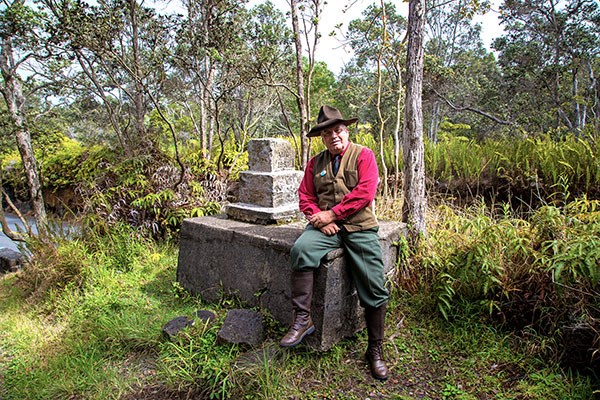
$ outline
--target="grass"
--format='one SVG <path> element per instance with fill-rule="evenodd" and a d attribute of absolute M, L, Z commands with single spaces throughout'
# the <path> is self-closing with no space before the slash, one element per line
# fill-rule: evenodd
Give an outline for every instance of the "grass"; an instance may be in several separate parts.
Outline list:
<path fill-rule="evenodd" d="M 148 241 L 123 227 L 105 234 L 63 244 L 68 251 L 54 250 L 40 253 L 53 258 L 36 258 L 22 273 L 0 276 L 0 399 L 28 399 L 319 399 L 591 399 L 599 382 L 592 377 L 569 372 L 552 362 L 541 358 L 511 332 L 504 332 L 465 305 L 448 320 L 441 318 L 425 297 L 394 288 L 388 311 L 385 350 L 392 377 L 385 383 L 376 382 L 370 376 L 363 358 L 367 340 L 365 331 L 342 342 L 323 354 L 302 346 L 288 351 L 276 345 L 285 328 L 269 323 L 266 340 L 261 347 L 251 349 L 236 345 L 216 344 L 216 335 L 231 301 L 208 305 L 184 292 L 175 282 L 177 248 Z M 203 324 L 199 321 L 170 340 L 160 330 L 170 320 L 179 315 L 193 316 L 198 309 L 209 309 L 218 316 L 214 323 Z M 58 279 L 50 270 L 68 271 L 69 280 Z"/>

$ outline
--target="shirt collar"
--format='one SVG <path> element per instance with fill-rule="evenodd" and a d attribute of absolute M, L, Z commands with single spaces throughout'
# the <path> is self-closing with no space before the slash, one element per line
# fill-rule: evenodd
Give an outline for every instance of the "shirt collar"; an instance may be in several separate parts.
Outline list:
<path fill-rule="evenodd" d="M 348 142 L 347 147 L 343 149 L 341 153 L 339 153 L 340 157 L 344 157 L 343 156 L 350 146 L 351 142 Z M 330 153 L 330 159 L 334 160 L 332 159 L 336 156 L 334 154 Z"/>

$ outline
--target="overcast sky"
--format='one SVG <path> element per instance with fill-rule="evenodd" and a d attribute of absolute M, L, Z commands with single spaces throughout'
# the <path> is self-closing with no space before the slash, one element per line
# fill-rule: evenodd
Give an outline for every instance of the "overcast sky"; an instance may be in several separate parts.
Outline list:
<path fill-rule="evenodd" d="M 338 38 L 329 36 L 330 32 L 335 30 L 336 25 L 343 23 L 341 30 L 345 30 L 349 21 L 356 19 L 361 17 L 362 12 L 368 5 L 373 4 L 373 0 L 336 0 L 335 3 L 330 1 L 324 6 L 323 13 L 321 20 L 320 30 L 322 34 L 321 40 L 318 45 L 316 57 L 317 61 L 325 61 L 328 65 L 330 70 L 336 74 L 339 74 L 344 64 L 350 57 L 350 49 L 342 46 Z M 498 6 L 501 0 L 492 0 L 492 10 L 483 16 L 478 16 L 474 22 L 480 22 L 482 26 L 482 39 L 488 49 L 493 39 L 501 35 L 501 29 L 498 18 Z M 395 4 L 399 13 L 404 16 L 408 16 L 408 3 L 403 1 L 397 1 Z M 290 9 L 289 0 L 270 0 L 285 13 Z M 262 3 L 266 0 L 250 0 L 248 6 L 249 7 Z"/>

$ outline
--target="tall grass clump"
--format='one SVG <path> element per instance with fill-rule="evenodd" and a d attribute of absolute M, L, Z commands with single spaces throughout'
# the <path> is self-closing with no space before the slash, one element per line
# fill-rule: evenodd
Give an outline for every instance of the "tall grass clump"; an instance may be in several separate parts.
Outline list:
<path fill-rule="evenodd" d="M 220 346 L 216 344 L 218 328 L 216 324 L 211 326 L 207 323 L 200 323 L 187 330 L 181 332 L 173 340 L 163 342 L 159 349 L 158 358 L 159 362 L 158 374 L 169 386 L 178 391 L 192 392 L 213 399 L 225 399 L 230 398 L 230 394 L 234 386 L 234 381 L 232 377 L 234 362 L 239 352 L 238 346 Z"/>
<path fill-rule="evenodd" d="M 530 138 L 509 138 L 478 140 L 462 137 L 446 137 L 437 143 L 426 142 L 425 151 L 426 176 L 431 177 L 433 188 L 443 193 L 471 197 L 484 196 L 497 200 L 512 201 L 517 200 L 533 206 L 550 201 L 560 205 L 586 194 L 590 198 L 600 198 L 600 157 L 597 143 L 591 139 L 584 139 L 568 136 L 558 141 L 549 134 Z"/>
<path fill-rule="evenodd" d="M 539 208 L 526 217 L 517 217 L 507 206 L 493 212 L 481 202 L 462 212 L 446 205 L 438 206 L 429 229 L 430 236 L 415 250 L 413 260 L 418 266 L 404 278 L 410 288 L 416 285 L 410 281 L 419 281 L 419 287 L 426 292 L 441 315 L 447 319 L 453 319 L 465 304 L 478 305 L 480 312 L 506 327 L 525 335 L 534 334 L 539 341 L 538 351 L 571 366 L 589 368 L 600 365 L 600 300 L 599 293 L 600 267 L 600 201 L 587 199 L 583 197 L 560 207 L 549 205 Z"/>
<path fill-rule="evenodd" d="M 198 301 L 182 292 L 174 286 L 177 251 L 169 245 L 160 245 L 138 233 L 135 229 L 122 224 L 118 229 L 86 232 L 80 238 L 65 242 L 56 240 L 44 249 L 42 243 L 31 249 L 33 254 L 20 272 L 2 277 L 0 290 L 3 295 L 0 299 L 0 369 L 2 373 L 1 395 L 3 399 L 56 399 L 60 398 L 115 399 L 141 385 L 150 385 L 156 382 L 160 365 L 155 362 L 166 340 L 162 333 L 162 327 L 172 318 L 182 315 L 194 315 L 199 305 Z"/>

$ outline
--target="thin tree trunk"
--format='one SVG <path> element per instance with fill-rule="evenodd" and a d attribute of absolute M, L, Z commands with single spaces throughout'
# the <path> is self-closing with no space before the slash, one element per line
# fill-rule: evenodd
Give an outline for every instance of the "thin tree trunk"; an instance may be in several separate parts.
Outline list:
<path fill-rule="evenodd" d="M 440 101 L 435 100 L 433 104 L 432 110 L 431 123 L 429 133 L 429 138 L 433 143 L 437 143 L 437 137 L 439 128 L 440 108 Z"/>
<path fill-rule="evenodd" d="M 309 157 L 309 140 L 307 136 L 308 114 L 306 107 L 304 82 L 302 66 L 302 44 L 299 26 L 298 11 L 298 0 L 291 0 L 292 25 L 296 50 L 296 66 L 297 88 L 297 94 L 296 99 L 300 114 L 300 126 L 301 148 L 300 163 L 303 170 L 306 165 Z"/>
<path fill-rule="evenodd" d="M 129 1 L 131 23 L 132 27 L 132 46 L 133 68 L 134 76 L 133 76 L 135 91 L 133 94 L 133 99 L 135 111 L 135 115 L 136 133 L 140 141 L 141 148 L 139 150 L 147 149 L 150 146 L 154 146 L 154 144 L 149 142 L 146 134 L 145 121 L 146 109 L 144 97 L 144 90 L 143 83 L 141 79 L 143 75 L 140 63 L 139 46 L 139 30 L 137 14 L 138 3 L 134 0 Z"/>
<path fill-rule="evenodd" d="M 25 100 L 18 78 L 15 74 L 12 43 L 12 38 L 5 36 L 2 40 L 0 59 L 0 68 L 4 83 L 2 89 L 2 94 L 5 100 L 10 120 L 13 126 L 13 130 L 24 167 L 30 194 L 31 203 L 38 232 L 41 237 L 47 236 L 47 218 L 41 186 L 38 165 L 32 146 L 30 133 L 27 127 L 23 116 Z"/>
<path fill-rule="evenodd" d="M 578 95 L 578 87 L 579 83 L 577 75 L 579 70 L 575 67 L 572 71 L 572 94 L 573 100 L 574 128 L 576 137 L 580 137 L 579 136 L 583 127 L 581 124 L 581 108 L 579 103 L 577 99 Z"/>
<path fill-rule="evenodd" d="M 212 91 L 214 83 L 215 65 L 210 58 L 206 57 L 206 83 L 204 88 L 202 101 L 203 105 L 202 114 L 202 135 L 206 153 L 205 155 L 207 159 L 211 159 L 212 149 L 213 151 L 214 131 L 214 116 L 213 111 L 215 108 L 212 95 Z"/>
<path fill-rule="evenodd" d="M 14 241 L 18 241 L 23 242 L 27 240 L 27 236 L 20 232 L 15 231 L 11 229 L 6 219 L 3 207 L 1 206 L 4 198 L 13 211 L 21 221 L 26 228 L 30 235 L 30 228 L 27 221 L 20 212 L 14 205 L 11 201 L 7 193 L 2 189 L 0 192 L 0 224 L 2 232 L 10 239 Z M 0 188 L 2 188 L 2 177 L 0 173 Z"/>
<path fill-rule="evenodd" d="M 377 91 L 377 102 L 376 107 L 378 115 L 379 125 L 379 151 L 381 160 L 383 180 L 383 196 L 386 197 L 389 195 L 388 180 L 388 171 L 385 159 L 385 149 L 384 130 L 386 121 L 383 117 L 381 109 L 381 98 L 382 84 L 381 61 L 381 55 L 379 55 L 377 63 L 378 86 Z"/>
<path fill-rule="evenodd" d="M 590 107 L 591 112 L 593 120 L 594 120 L 595 132 L 599 132 L 600 112 L 600 97 L 598 93 L 597 86 L 597 80 L 595 76 L 593 67 L 589 58 L 586 63 L 589 75 L 590 84 L 587 91 L 591 93 L 592 100 Z"/>
<path fill-rule="evenodd" d="M 425 17 L 425 0 L 409 0 L 408 32 L 406 100 L 403 138 L 404 160 L 404 200 L 402 212 L 402 219 L 407 225 L 409 237 L 413 242 L 417 241 L 421 235 L 426 234 L 425 217 L 426 200 L 425 195 L 425 177 L 423 131 L 422 98 L 423 62 L 423 44 Z"/>
<path fill-rule="evenodd" d="M 321 0 L 312 0 L 314 9 L 314 13 L 312 16 L 312 25 L 314 30 L 313 35 L 313 44 L 311 48 L 308 34 L 309 29 L 306 25 L 306 21 L 304 19 L 305 35 L 308 51 L 309 62 L 307 74 L 305 99 L 306 109 L 306 122 L 310 121 L 311 117 L 311 100 L 312 98 L 311 93 L 312 81 L 315 65 L 315 54 L 318 44 L 320 36 L 319 33 L 319 22 L 321 18 Z M 307 152 L 306 161 L 308 161 L 310 149 L 310 141 L 308 140 L 306 152 Z M 308 125 L 306 129 L 308 132 Z"/>
<path fill-rule="evenodd" d="M 400 140 L 400 133 L 402 113 L 403 110 L 402 105 L 403 92 L 402 85 L 402 81 L 401 77 L 402 71 L 400 63 L 400 58 L 398 58 L 398 64 L 397 68 L 398 72 L 397 88 L 396 111 L 396 123 L 393 135 L 394 139 L 394 177 L 395 175 L 394 184 L 394 198 L 398 197 L 399 187 L 398 188 L 400 172 L 399 170 Z"/>
<path fill-rule="evenodd" d="M 381 108 L 381 100 L 383 87 L 381 61 L 385 48 L 387 45 L 387 17 L 384 0 L 381 1 L 382 13 L 383 36 L 382 45 L 378 52 L 377 63 L 377 102 L 376 107 L 378 115 L 379 125 L 379 149 L 382 167 L 383 179 L 383 196 L 386 197 L 389 195 L 388 180 L 388 171 L 385 159 L 385 154 L 384 131 L 386 120 L 383 116 Z"/>

